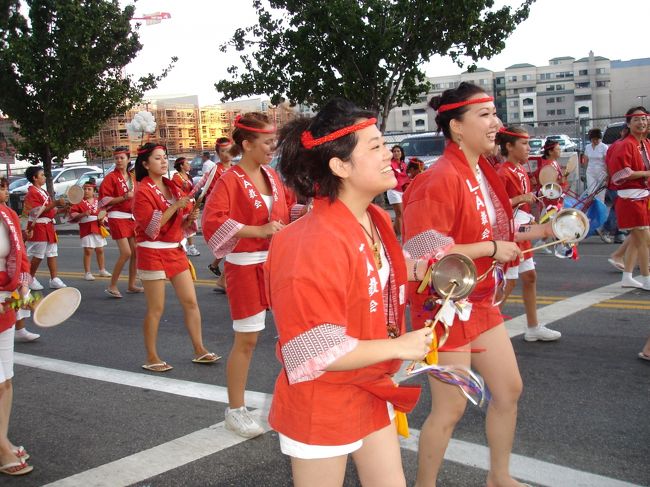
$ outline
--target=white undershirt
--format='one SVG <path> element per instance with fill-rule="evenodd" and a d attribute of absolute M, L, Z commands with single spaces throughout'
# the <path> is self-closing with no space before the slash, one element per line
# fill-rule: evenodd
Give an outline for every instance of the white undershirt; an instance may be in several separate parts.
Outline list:
<path fill-rule="evenodd" d="M 268 209 L 269 213 L 269 217 L 270 216 L 272 211 L 273 205 L 273 196 L 271 195 L 265 195 L 260 193 L 261 196 Z"/>
<path fill-rule="evenodd" d="M 0 271 L 6 271 L 6 260 L 10 253 L 11 248 L 10 235 L 9 231 L 7 227 L 4 222 L 0 222 Z"/>
<path fill-rule="evenodd" d="M 477 166 L 477 178 L 480 185 L 480 189 L 483 196 L 483 200 L 486 206 L 488 217 L 490 224 L 493 228 L 496 224 L 496 213 L 494 205 L 491 199 L 488 185 L 486 181 L 483 173 L 481 169 Z"/>

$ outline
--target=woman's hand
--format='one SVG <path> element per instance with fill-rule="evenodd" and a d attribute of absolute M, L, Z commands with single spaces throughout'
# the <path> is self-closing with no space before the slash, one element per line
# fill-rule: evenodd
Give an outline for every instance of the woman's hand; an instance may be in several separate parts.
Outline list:
<path fill-rule="evenodd" d="M 520 196 L 520 202 L 527 203 L 533 203 L 537 200 L 532 192 L 530 192 Z"/>
<path fill-rule="evenodd" d="M 433 329 L 425 327 L 421 329 L 409 332 L 393 340 L 394 344 L 397 348 L 397 358 L 403 360 L 422 360 L 429 352 L 433 337 Z"/>
<path fill-rule="evenodd" d="M 189 214 L 187 218 L 187 219 L 189 222 L 193 222 L 197 220 L 199 215 L 199 211 L 200 211 L 198 207 L 196 207 L 192 209 L 192 210 Z"/>
<path fill-rule="evenodd" d="M 175 202 L 173 206 L 178 210 L 178 209 L 182 209 L 186 207 L 189 203 L 190 201 L 190 197 L 188 196 L 183 196 Z"/>
<path fill-rule="evenodd" d="M 523 255 L 517 244 L 515 242 L 503 241 L 495 241 L 496 247 L 496 253 L 491 257 L 499 262 L 504 263 L 510 262 Z"/>
<path fill-rule="evenodd" d="M 262 226 L 258 226 L 260 237 L 258 238 L 270 238 L 276 233 L 282 229 L 285 225 L 278 221 L 272 221 Z"/>
<path fill-rule="evenodd" d="M 132 196 L 134 195 L 133 191 L 129 191 L 122 197 L 126 200 L 128 200 L 134 197 Z"/>

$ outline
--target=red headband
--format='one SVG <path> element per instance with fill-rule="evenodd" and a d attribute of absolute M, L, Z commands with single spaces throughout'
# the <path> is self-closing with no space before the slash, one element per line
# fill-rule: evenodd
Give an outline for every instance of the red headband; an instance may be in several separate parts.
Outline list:
<path fill-rule="evenodd" d="M 310 149 L 321 144 L 332 141 L 377 123 L 377 119 L 373 117 L 356 124 L 342 128 L 320 138 L 314 139 L 310 131 L 304 131 L 301 135 L 301 143 L 306 149 Z"/>
<path fill-rule="evenodd" d="M 243 118 L 239 114 L 234 121 L 234 126 L 241 129 L 253 132 L 268 134 L 276 133 L 276 127 L 274 126 L 270 129 L 263 129 L 251 127 L 240 122 L 241 118 Z"/>
<path fill-rule="evenodd" d="M 643 113 L 634 113 L 627 115 L 625 115 L 625 118 L 631 118 L 636 117 L 649 116 L 650 114 L 646 112 L 641 112 Z"/>
<path fill-rule="evenodd" d="M 86 182 L 82 185 L 85 186 L 96 187 L 96 184 L 94 183 Z"/>
<path fill-rule="evenodd" d="M 504 128 L 500 128 L 498 132 L 504 134 L 520 138 L 528 139 L 531 137 L 526 133 L 518 133 L 509 131 Z"/>
<path fill-rule="evenodd" d="M 157 145 L 150 149 L 139 149 L 137 153 L 138 153 L 138 155 L 146 154 L 152 152 L 157 149 L 161 149 L 164 151 L 166 151 L 165 147 L 160 145 Z"/>
<path fill-rule="evenodd" d="M 129 155 L 131 153 L 127 150 L 115 150 L 117 151 L 113 151 L 113 155 L 125 154 Z"/>
<path fill-rule="evenodd" d="M 227 142 L 217 143 L 218 147 L 226 147 L 232 144 L 232 143 L 229 139 Z"/>
<path fill-rule="evenodd" d="M 444 113 L 442 112 L 453 110 L 457 108 L 473 104 L 484 103 L 494 101 L 494 98 L 490 96 L 487 97 L 471 99 L 455 103 L 444 104 L 439 107 L 437 111 L 439 113 Z"/>

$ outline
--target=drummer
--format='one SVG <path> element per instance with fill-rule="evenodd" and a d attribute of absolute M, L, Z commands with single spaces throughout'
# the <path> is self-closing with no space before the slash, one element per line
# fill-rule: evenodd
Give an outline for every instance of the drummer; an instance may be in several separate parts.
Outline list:
<path fill-rule="evenodd" d="M 530 179 L 522 164 L 527 162 L 530 150 L 528 133 L 522 127 L 507 127 L 498 131 L 497 140 L 501 153 L 506 159 L 499 167 L 497 171 L 505 187 L 513 209 L 515 226 L 533 223 L 534 219 L 531 213 L 531 203 L 535 202 L 535 197 L 532 191 Z M 527 329 L 524 335 L 525 341 L 557 341 L 561 336 L 560 332 L 548 328 L 543 324 L 539 324 L 536 307 L 536 279 L 535 262 L 531 254 L 527 254 L 523 259 L 516 260 L 507 270 L 505 275 L 506 281 L 505 296 L 504 303 L 516 285 L 518 278 L 522 284 L 522 292 L 527 321 Z M 531 244 L 529 240 L 524 240 L 517 243 L 522 252 L 531 249 Z"/>
<path fill-rule="evenodd" d="M 557 140 L 547 139 L 544 145 L 543 152 L 543 158 L 539 165 L 539 173 L 545 166 L 551 166 L 557 171 L 557 178 L 555 182 L 561 186 L 563 194 L 568 188 L 568 180 L 567 176 L 561 167 L 558 161 L 561 154 L 561 146 Z M 563 198 L 561 197 L 557 199 L 548 199 L 544 197 L 542 200 L 546 209 L 550 206 L 560 210 L 563 205 Z"/>

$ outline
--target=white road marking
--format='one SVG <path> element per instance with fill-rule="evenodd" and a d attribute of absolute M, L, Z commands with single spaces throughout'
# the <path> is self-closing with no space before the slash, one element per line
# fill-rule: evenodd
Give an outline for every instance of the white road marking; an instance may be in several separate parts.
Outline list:
<path fill-rule="evenodd" d="M 579 312 L 603 301 L 615 298 L 632 290 L 631 288 L 622 288 L 619 281 L 578 295 L 576 295 L 543 307 L 537 310 L 539 323 L 549 324 L 553 322 L 561 320 L 572 314 Z M 525 313 L 504 322 L 511 338 L 524 334 L 527 324 Z"/>
<path fill-rule="evenodd" d="M 153 448 L 49 484 L 53 486 L 106 485 L 105 479 L 111 479 L 110 486 L 134 484 L 237 444 L 245 440 L 225 431 L 221 424 L 204 429 Z M 222 403 L 227 403 L 227 391 L 225 387 L 89 365 L 20 353 L 15 353 L 15 364 L 69 375 Z M 544 486 L 559 487 L 637 487 L 641 486 L 513 454 L 511 462 L 511 471 L 515 477 Z M 445 460 L 486 470 L 488 469 L 489 452 L 485 446 L 452 439 L 445 454 Z M 246 405 L 258 409 L 253 412 L 261 420 L 264 427 L 269 429 L 265 420 L 272 398 L 272 394 L 246 391 Z M 402 441 L 403 448 L 417 452 L 418 430 L 412 429 L 410 438 Z"/>
<path fill-rule="evenodd" d="M 85 486 L 104 487 L 127 486 L 144 480 L 182 466 L 248 440 L 225 429 L 224 422 L 208 427 L 149 449 L 48 484 L 47 487 L 72 487 Z M 265 419 L 266 415 L 259 409 L 251 413 L 267 432 L 271 429 Z"/>

